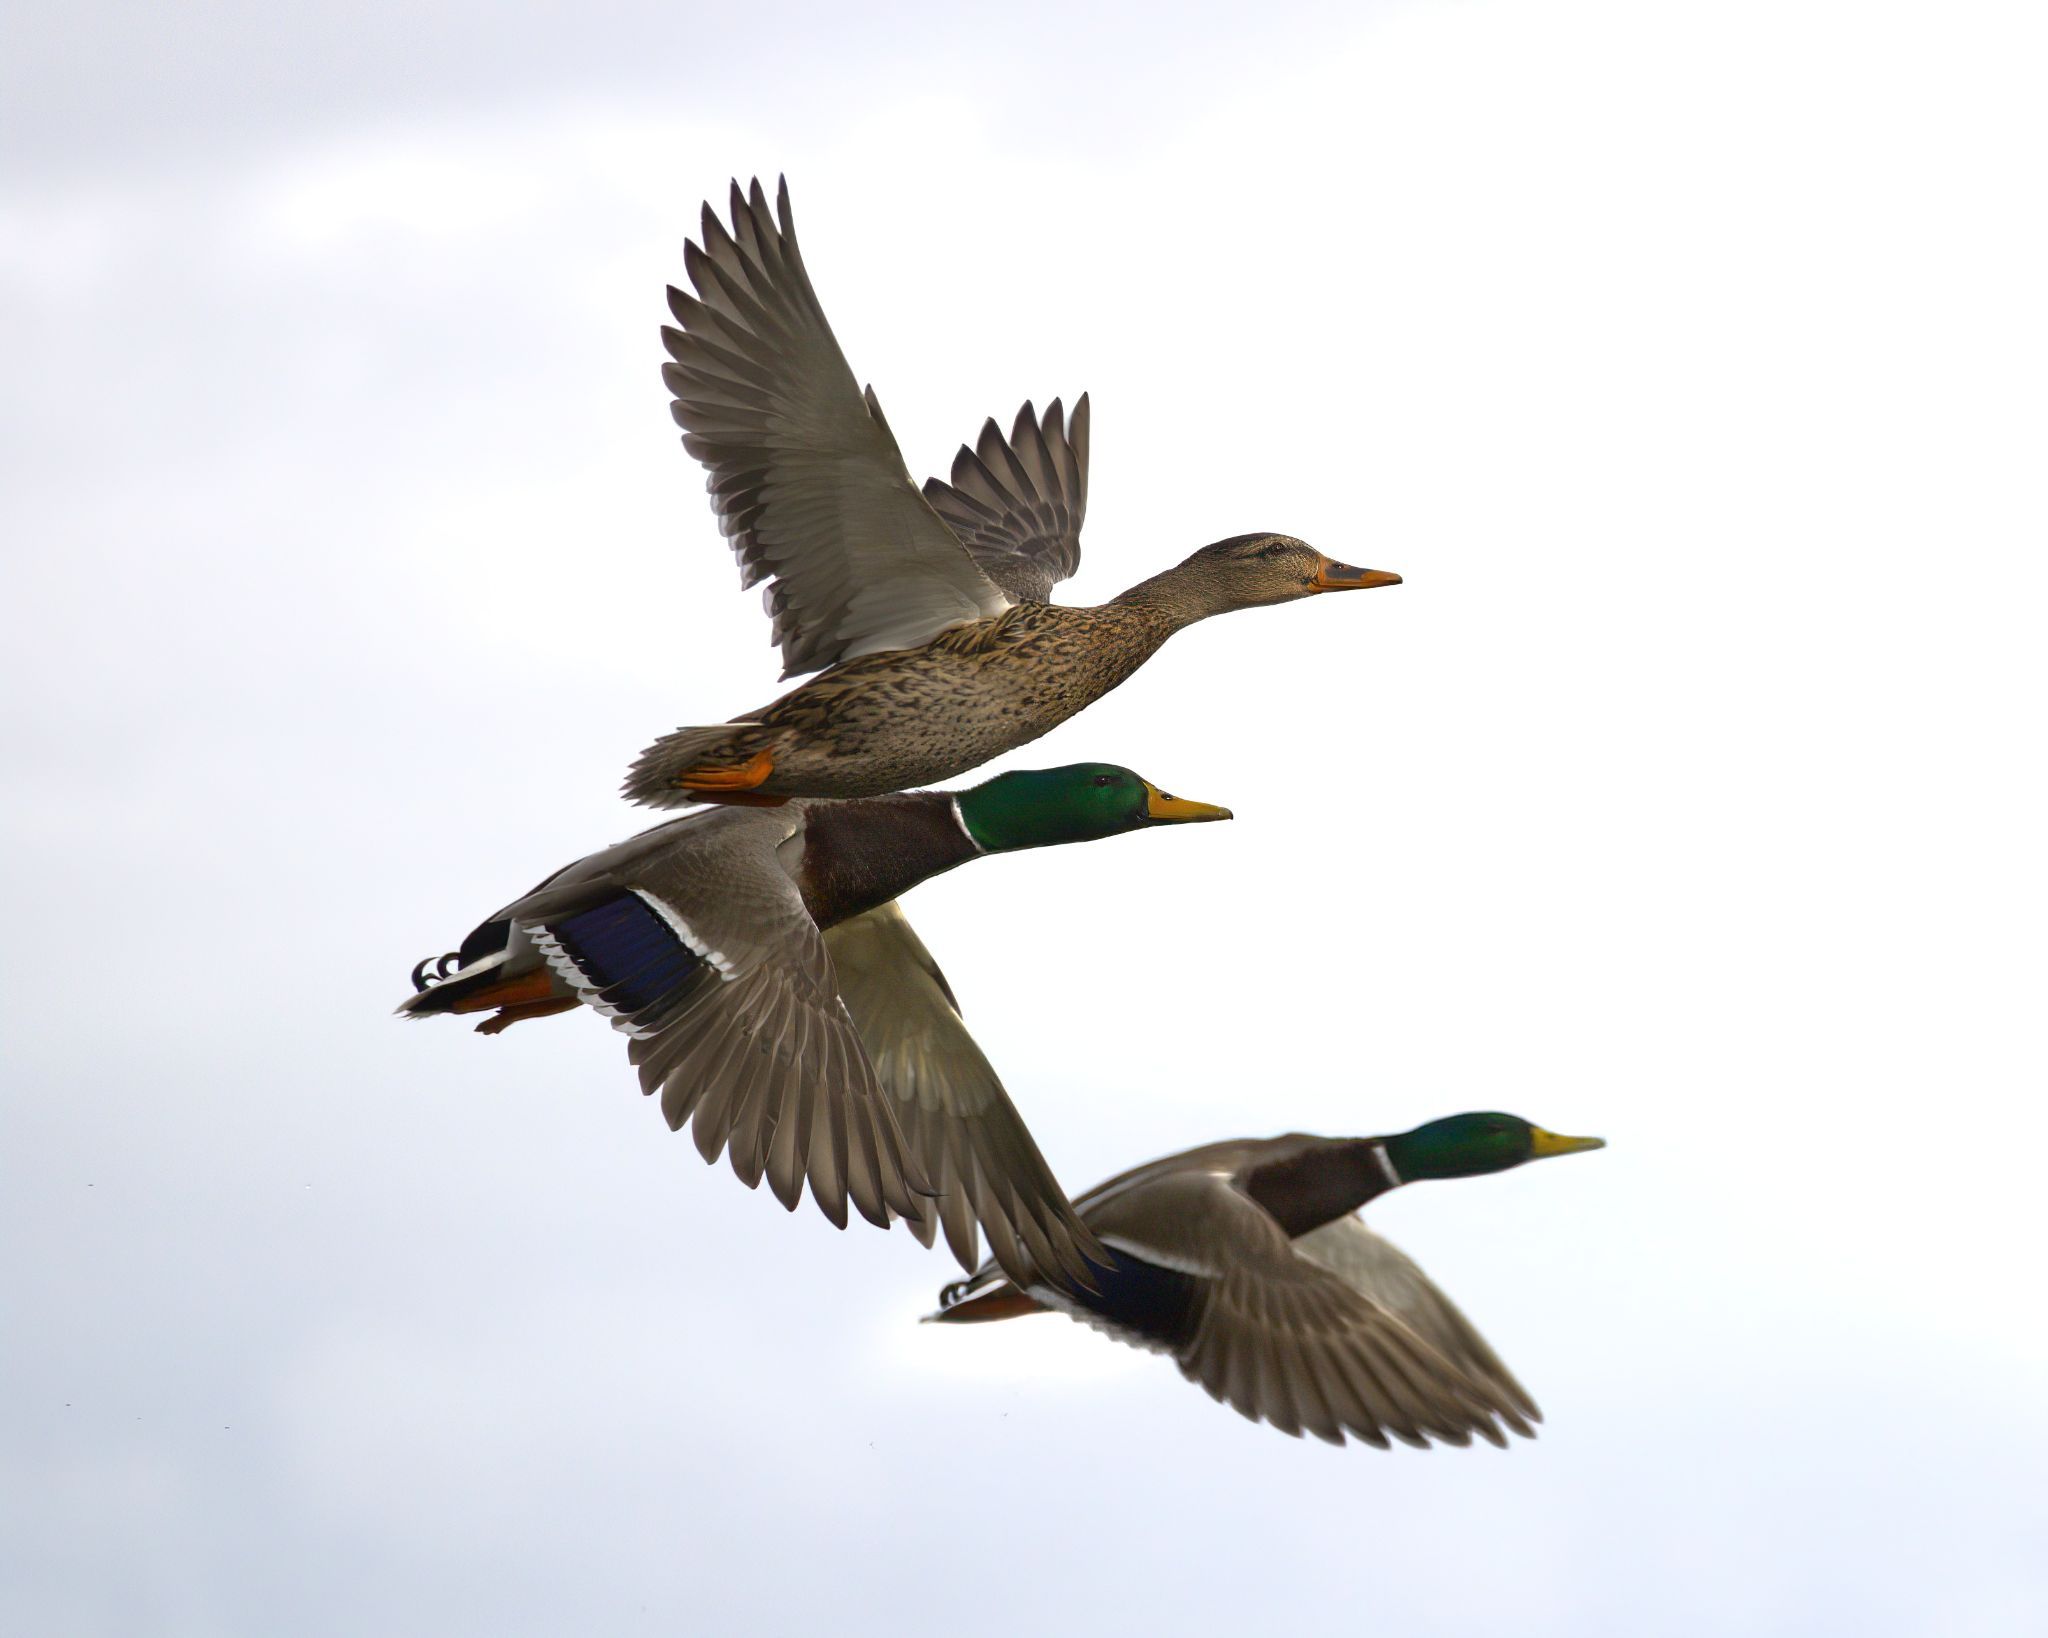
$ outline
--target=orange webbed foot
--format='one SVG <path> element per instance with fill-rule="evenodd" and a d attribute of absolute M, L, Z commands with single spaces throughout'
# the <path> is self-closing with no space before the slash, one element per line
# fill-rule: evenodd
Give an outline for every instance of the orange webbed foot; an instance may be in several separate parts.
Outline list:
<path fill-rule="evenodd" d="M 774 772 L 774 758 L 770 751 L 762 750 L 738 768 L 697 767 L 687 770 L 675 778 L 674 785 L 707 802 L 722 802 L 737 805 L 780 806 L 787 798 L 758 794 L 757 788 L 768 780 Z"/>
<path fill-rule="evenodd" d="M 563 996 L 517 1003 L 503 1007 L 492 1016 L 474 1027 L 479 1034 L 494 1035 L 525 1019 L 548 1016 L 573 1009 L 581 1003 L 576 996 Z"/>

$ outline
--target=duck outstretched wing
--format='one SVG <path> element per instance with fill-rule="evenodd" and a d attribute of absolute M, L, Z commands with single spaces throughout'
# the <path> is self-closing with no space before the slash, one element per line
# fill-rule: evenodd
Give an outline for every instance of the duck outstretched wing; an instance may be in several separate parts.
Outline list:
<path fill-rule="evenodd" d="M 1028 400 L 1021 408 L 1006 439 L 994 419 L 986 421 L 975 446 L 962 445 L 953 462 L 950 481 L 926 480 L 923 494 L 978 564 L 1005 593 L 1018 601 L 1047 602 L 1055 584 L 1074 575 L 1080 562 L 1080 535 L 1086 508 L 1090 401 L 1084 392 L 1068 419 L 1056 397 L 1040 417 Z"/>
<path fill-rule="evenodd" d="M 732 183 L 729 227 L 705 204 L 700 243 L 685 243 L 685 268 L 696 294 L 667 290 L 676 325 L 661 330 L 671 360 L 662 370 L 686 449 L 706 467 L 713 507 L 741 565 L 743 585 L 769 582 L 763 598 L 789 677 L 878 651 L 920 645 L 947 628 L 999 613 L 1011 601 L 977 564 L 915 486 L 872 391 L 859 388 L 811 286 L 797 243 L 786 183 L 779 184 L 773 213 L 758 180 L 745 192 Z"/>
<path fill-rule="evenodd" d="M 1021 1285 L 1040 1279 L 1062 1287 L 1090 1287 L 1089 1261 L 1102 1261 L 1101 1249 L 1072 1207 L 992 1067 L 967 1030 L 942 973 L 898 906 L 891 903 L 832 927 L 825 936 L 846 1005 L 913 1154 L 938 1192 L 914 1230 L 930 1246 L 936 1217 L 962 1267 L 973 1271 L 978 1260 L 977 1221 L 986 1232 L 996 1264 Z"/>
<path fill-rule="evenodd" d="M 1147 1290 L 1148 1327 L 1128 1339 L 1174 1352 L 1183 1374 L 1250 1419 L 1341 1444 L 1346 1434 L 1383 1446 L 1391 1436 L 1412 1444 L 1468 1444 L 1473 1434 L 1504 1445 L 1497 1417 L 1514 1421 L 1514 1407 L 1499 1390 L 1475 1379 L 1394 1311 L 1296 1250 L 1277 1223 L 1221 1171 L 1204 1169 L 1169 1174 L 1120 1192 L 1086 1213 L 1089 1222 L 1112 1254 L 1131 1254 L 1159 1279 L 1177 1277 L 1182 1289 L 1171 1304 L 1157 1290 Z M 1108 1275 L 1104 1290 L 1114 1296 L 1120 1271 Z"/>
<path fill-rule="evenodd" d="M 807 1182 L 816 1204 L 837 1226 L 848 1222 L 848 1200 L 867 1219 L 886 1227 L 892 1211 L 914 1223 L 929 1211 L 928 1188 L 839 996 L 835 971 L 821 933 L 775 853 L 801 822 L 800 805 L 772 810 L 722 810 L 674 828 L 680 841 L 638 851 L 622 850 L 610 869 L 567 871 L 503 912 L 569 990 L 626 1034 L 644 1092 L 657 1095 L 671 1129 L 687 1124 L 706 1161 L 728 1152 L 733 1171 L 752 1188 L 765 1176 L 778 1200 L 793 1211 Z"/>

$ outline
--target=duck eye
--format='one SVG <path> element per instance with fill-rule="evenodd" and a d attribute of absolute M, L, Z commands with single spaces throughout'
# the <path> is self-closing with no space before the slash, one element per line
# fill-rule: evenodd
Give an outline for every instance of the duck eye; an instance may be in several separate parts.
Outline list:
<path fill-rule="evenodd" d="M 1267 559 L 1274 558 L 1284 554 L 1287 548 L 1279 544 L 1275 543 L 1262 547 L 1256 556 Z"/>
<path fill-rule="evenodd" d="M 1093 783 L 1098 787 L 1107 787 L 1117 783 L 1115 776 L 1107 775 L 1100 775 L 1095 777 Z"/>

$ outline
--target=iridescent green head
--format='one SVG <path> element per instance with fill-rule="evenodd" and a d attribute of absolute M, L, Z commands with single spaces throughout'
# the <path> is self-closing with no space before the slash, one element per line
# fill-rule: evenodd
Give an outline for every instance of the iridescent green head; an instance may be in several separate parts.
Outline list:
<path fill-rule="evenodd" d="M 1386 1156 L 1404 1182 L 1473 1176 L 1510 1169 L 1535 1159 L 1604 1148 L 1603 1138 L 1562 1136 L 1535 1126 L 1517 1116 L 1496 1112 L 1474 1112 L 1439 1119 L 1383 1141 Z"/>
<path fill-rule="evenodd" d="M 1126 767 L 1085 762 L 1052 769 L 1010 772 L 954 795 L 963 827 L 974 842 L 986 851 L 996 852 L 1098 839 L 1156 825 L 1230 819 L 1229 809 L 1169 796 Z"/>

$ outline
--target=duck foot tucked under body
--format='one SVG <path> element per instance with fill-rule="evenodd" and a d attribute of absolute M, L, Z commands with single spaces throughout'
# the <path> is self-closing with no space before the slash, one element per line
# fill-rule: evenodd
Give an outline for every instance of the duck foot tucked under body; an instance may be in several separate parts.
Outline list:
<path fill-rule="evenodd" d="M 550 1016 L 572 1010 L 582 1004 L 577 997 L 551 997 L 551 998 L 504 1005 L 491 1017 L 475 1025 L 476 1033 L 486 1035 L 501 1033 L 515 1023 L 528 1019 Z"/>
<path fill-rule="evenodd" d="M 765 806 L 781 805 L 788 797 L 751 794 L 772 776 L 776 764 L 772 752 L 763 749 L 736 767 L 723 767 L 701 763 L 683 770 L 674 777 L 676 788 L 692 793 L 701 800 Z"/>

